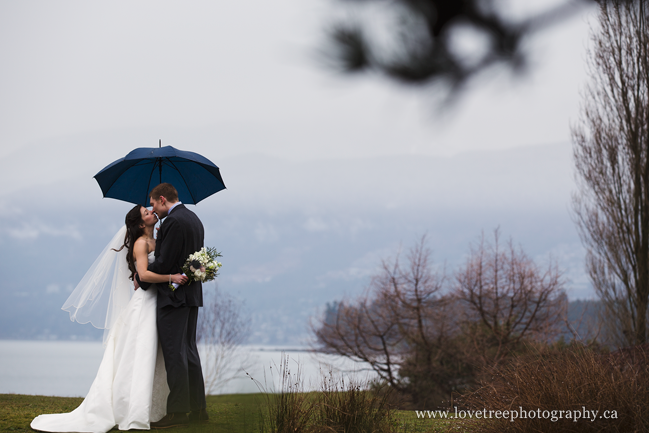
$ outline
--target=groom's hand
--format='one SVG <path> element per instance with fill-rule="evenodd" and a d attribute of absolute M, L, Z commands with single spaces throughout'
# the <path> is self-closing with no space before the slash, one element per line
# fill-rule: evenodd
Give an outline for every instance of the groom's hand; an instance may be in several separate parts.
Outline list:
<path fill-rule="evenodd" d="M 133 280 L 134 284 L 134 290 L 137 290 L 140 286 L 138 282 L 137 274 L 136 273 Z"/>

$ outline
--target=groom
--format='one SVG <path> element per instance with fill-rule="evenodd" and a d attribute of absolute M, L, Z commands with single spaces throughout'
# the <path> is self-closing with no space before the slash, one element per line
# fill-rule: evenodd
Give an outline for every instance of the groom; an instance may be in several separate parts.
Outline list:
<path fill-rule="evenodd" d="M 158 334 L 164 358 L 170 392 L 167 402 L 167 415 L 160 421 L 151 423 L 152 428 L 170 427 L 193 422 L 207 421 L 205 393 L 203 377 L 196 341 L 198 309 L 203 303 L 201 281 L 195 281 L 188 285 L 183 285 L 172 291 L 166 283 L 157 284 L 157 324 Z M 179 201 L 177 191 L 171 184 L 164 183 L 155 187 L 150 194 L 150 203 L 158 217 L 164 219 L 157 236 L 154 262 L 149 265 L 148 270 L 160 274 L 169 274 L 182 273 L 181 269 L 188 257 L 202 248 L 204 240 L 204 228 L 199 218 Z M 139 285 L 145 290 L 152 285 L 138 280 Z"/>

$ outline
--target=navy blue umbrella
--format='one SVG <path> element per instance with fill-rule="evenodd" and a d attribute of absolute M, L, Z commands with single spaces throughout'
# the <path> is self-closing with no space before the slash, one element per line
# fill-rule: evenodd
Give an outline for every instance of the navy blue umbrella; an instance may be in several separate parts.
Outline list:
<path fill-rule="evenodd" d="M 176 149 L 170 146 L 155 148 L 138 148 L 132 151 L 123 158 L 117 160 L 107 166 L 94 176 L 98 183 L 105 197 L 113 198 L 140 205 L 149 206 L 149 192 L 160 183 L 170 183 L 177 189 L 180 201 L 186 204 L 195 204 L 207 197 L 225 188 L 220 172 L 218 167 L 206 158 L 196 153 Z"/>

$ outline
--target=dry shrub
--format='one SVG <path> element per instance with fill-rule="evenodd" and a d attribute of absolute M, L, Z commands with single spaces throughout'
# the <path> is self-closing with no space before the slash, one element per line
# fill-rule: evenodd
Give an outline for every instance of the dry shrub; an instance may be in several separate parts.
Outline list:
<path fill-rule="evenodd" d="M 261 417 L 260 433 L 305 433 L 311 431 L 311 421 L 314 405 L 314 401 L 304 389 L 300 366 L 292 374 L 289 364 L 289 357 L 282 354 L 280 366 L 275 368 L 279 377 L 279 389 L 275 389 L 273 384 L 269 390 L 268 385 L 251 378 L 263 393 L 266 401 L 265 410 L 261 410 Z M 273 375 L 271 366 L 271 377 Z"/>
<path fill-rule="evenodd" d="M 297 372 L 292 374 L 289 365 L 289 357 L 283 354 L 279 369 L 275 368 L 279 375 L 279 389 L 275 389 L 273 384 L 270 388 L 251 377 L 264 395 L 266 403 L 261 410 L 260 433 L 392 433 L 395 429 L 394 417 L 390 405 L 391 390 L 387 387 L 369 390 L 368 382 L 360 382 L 353 379 L 345 380 L 342 376 L 336 377 L 331 371 L 327 377 L 323 374 L 321 390 L 314 392 L 305 392 L 299 364 L 297 364 Z"/>
<path fill-rule="evenodd" d="M 386 386 L 369 390 L 367 384 L 353 379 L 346 380 L 342 377 L 336 377 L 330 371 L 328 376 L 323 377 L 323 382 L 321 390 L 317 395 L 316 412 L 314 426 L 314 432 L 357 433 L 392 432 L 393 428 L 393 415 L 390 404 L 391 389 Z"/>
<path fill-rule="evenodd" d="M 581 346 L 574 345 L 569 350 L 537 352 L 534 356 L 518 360 L 501 369 L 493 377 L 491 383 L 484 384 L 475 392 L 466 395 L 457 402 L 471 410 L 510 410 L 539 411 L 581 411 L 598 411 L 594 421 L 582 419 L 575 421 L 566 417 L 566 413 L 554 412 L 560 418 L 554 422 L 549 419 L 538 418 L 518 419 L 512 422 L 508 419 L 468 420 L 463 421 L 475 431 L 504 433 L 513 432 L 634 432 L 649 430 L 649 352 L 644 346 L 606 354 Z M 604 411 L 608 411 L 609 419 L 603 417 Z M 612 411 L 616 411 L 617 418 L 612 418 Z"/>

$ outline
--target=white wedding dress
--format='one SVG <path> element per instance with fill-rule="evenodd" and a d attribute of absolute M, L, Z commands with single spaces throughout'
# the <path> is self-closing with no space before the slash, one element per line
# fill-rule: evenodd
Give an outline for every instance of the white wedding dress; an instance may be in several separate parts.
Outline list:
<path fill-rule="evenodd" d="M 106 340 L 105 351 L 96 377 L 86 397 L 79 407 L 70 413 L 41 415 L 32 420 L 31 427 L 35 430 L 49 432 L 86 432 L 90 433 L 107 432 L 117 426 L 120 430 L 139 429 L 150 430 L 150 422 L 160 421 L 166 414 L 166 404 L 169 393 L 163 356 L 158 342 L 156 319 L 157 291 L 154 286 L 147 290 L 136 290 L 125 308 L 119 315 Z M 153 260 L 153 251 L 148 258 L 150 264 Z"/>

